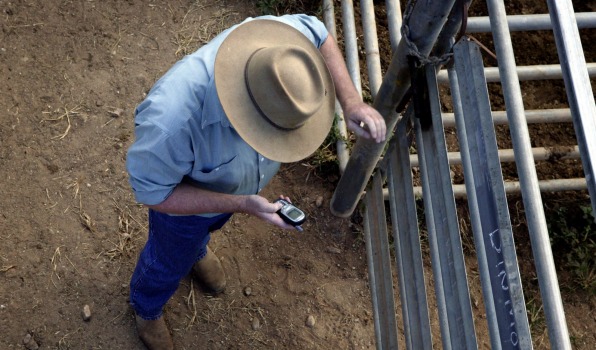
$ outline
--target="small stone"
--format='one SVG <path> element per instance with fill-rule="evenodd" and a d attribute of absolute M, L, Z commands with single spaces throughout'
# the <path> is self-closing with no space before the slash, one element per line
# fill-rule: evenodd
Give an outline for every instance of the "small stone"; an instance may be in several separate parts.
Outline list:
<path fill-rule="evenodd" d="M 91 311 L 89 305 L 84 305 L 82 312 L 82 314 L 83 320 L 87 322 L 90 321 L 92 314 L 91 316 Z"/>
<path fill-rule="evenodd" d="M 118 118 L 122 116 L 124 112 L 124 110 L 120 108 L 118 108 L 113 111 L 110 112 L 110 116 L 114 118 Z"/>
<path fill-rule="evenodd" d="M 102 102 L 104 101 L 98 100 L 97 99 L 95 103 L 97 107 L 99 107 L 103 106 L 104 103 Z"/>
<path fill-rule="evenodd" d="M 323 203 L 323 198 L 322 196 L 318 196 L 315 201 L 315 205 L 318 207 L 321 207 Z"/>
<path fill-rule="evenodd" d="M 25 344 L 26 349 L 31 350 L 37 350 L 39 349 L 39 345 L 37 343 L 33 338 L 31 334 L 28 334 L 24 337 L 23 342 L 24 346 Z"/>
<path fill-rule="evenodd" d="M 340 254 L 343 252 L 340 249 L 332 246 L 328 246 L 326 249 L 326 252 L 334 254 Z"/>
<path fill-rule="evenodd" d="M 306 322 L 306 326 L 310 328 L 314 327 L 314 326 L 316 322 L 315 317 L 311 315 L 310 314 L 307 318 Z"/>
<path fill-rule="evenodd" d="M 250 287 L 246 287 L 244 290 L 244 295 L 246 296 L 250 296 L 252 293 L 252 289 Z"/>
<path fill-rule="evenodd" d="M 256 331 L 257 330 L 261 328 L 260 322 L 258 318 L 256 318 L 256 317 L 252 319 L 252 323 L 251 325 L 252 329 Z"/>

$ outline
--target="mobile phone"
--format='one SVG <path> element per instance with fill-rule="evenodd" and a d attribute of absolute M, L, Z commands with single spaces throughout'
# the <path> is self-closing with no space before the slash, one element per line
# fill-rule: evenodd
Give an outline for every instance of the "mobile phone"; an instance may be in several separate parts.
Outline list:
<path fill-rule="evenodd" d="M 277 211 L 278 215 L 287 223 L 300 229 L 301 229 L 300 225 L 306 220 L 306 214 L 301 210 L 295 206 L 291 203 L 282 199 L 279 199 L 274 202 L 279 202 L 283 204 L 282 208 Z"/>

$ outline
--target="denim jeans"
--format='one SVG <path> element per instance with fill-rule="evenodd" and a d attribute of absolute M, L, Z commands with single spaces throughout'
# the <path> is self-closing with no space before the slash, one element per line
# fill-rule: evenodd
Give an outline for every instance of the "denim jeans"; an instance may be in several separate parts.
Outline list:
<path fill-rule="evenodd" d="M 141 253 L 131 279 L 130 286 L 130 298 L 131 304 L 139 317 L 148 320 L 154 320 L 161 317 L 163 308 L 166 303 L 176 291 L 180 282 L 190 271 L 195 262 L 203 258 L 206 254 L 206 248 L 210 238 L 210 233 L 222 227 L 230 218 L 232 214 L 222 214 L 211 218 L 196 216 L 171 216 L 149 209 L 149 230 L 147 242 Z"/>

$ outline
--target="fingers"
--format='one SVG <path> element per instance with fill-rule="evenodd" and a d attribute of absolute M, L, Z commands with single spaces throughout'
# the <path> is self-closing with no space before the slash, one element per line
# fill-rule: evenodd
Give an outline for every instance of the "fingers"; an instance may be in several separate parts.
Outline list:
<path fill-rule="evenodd" d="M 367 139 L 371 139 L 372 137 L 368 130 L 362 127 L 358 121 L 358 123 L 348 119 L 347 128 L 356 134 L 356 136 L 361 137 Z"/>
<path fill-rule="evenodd" d="M 292 203 L 289 197 L 285 196 L 280 194 L 279 197 L 281 199 L 286 201 L 290 203 Z"/>
<path fill-rule="evenodd" d="M 351 111 L 347 116 L 348 128 L 358 136 L 368 139 L 373 139 L 378 143 L 385 141 L 387 131 L 385 122 L 382 116 L 374 108 L 362 102 L 358 107 Z M 365 127 L 361 127 L 361 123 L 363 123 Z"/>

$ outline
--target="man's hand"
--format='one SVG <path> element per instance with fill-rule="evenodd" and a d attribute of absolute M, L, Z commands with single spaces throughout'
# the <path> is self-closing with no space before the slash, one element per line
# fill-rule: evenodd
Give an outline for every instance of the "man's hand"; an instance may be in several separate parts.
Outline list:
<path fill-rule="evenodd" d="M 359 101 L 348 106 L 344 112 L 344 116 L 348 129 L 355 133 L 358 137 L 362 137 L 368 139 L 373 139 L 378 143 L 385 141 L 386 135 L 386 125 L 384 119 L 377 110 L 362 101 Z"/>
<path fill-rule="evenodd" d="M 288 229 L 297 230 L 294 226 L 288 224 L 276 213 L 283 205 L 280 203 L 272 203 L 262 196 L 256 195 L 248 195 L 246 199 L 243 212 L 258 217 L 263 220 L 284 229 Z M 289 202 L 289 198 L 281 196 L 279 197 Z"/>

